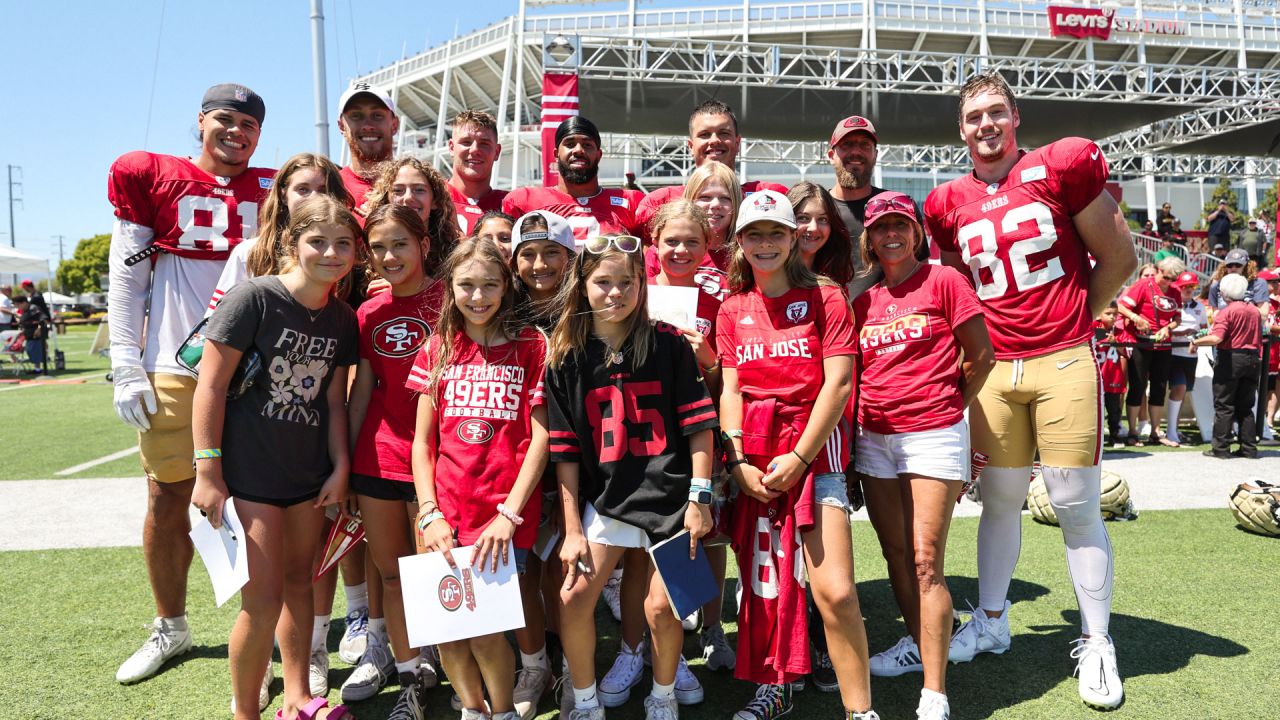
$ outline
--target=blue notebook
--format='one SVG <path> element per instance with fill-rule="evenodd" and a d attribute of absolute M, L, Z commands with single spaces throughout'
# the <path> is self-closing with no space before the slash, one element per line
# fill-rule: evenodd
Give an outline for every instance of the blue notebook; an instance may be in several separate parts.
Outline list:
<path fill-rule="evenodd" d="M 687 617 L 708 602 L 716 598 L 719 591 L 701 540 L 697 545 L 695 559 L 689 559 L 689 532 L 685 531 L 648 549 L 656 570 L 662 581 L 667 595 L 676 617 L 680 619 Z"/>

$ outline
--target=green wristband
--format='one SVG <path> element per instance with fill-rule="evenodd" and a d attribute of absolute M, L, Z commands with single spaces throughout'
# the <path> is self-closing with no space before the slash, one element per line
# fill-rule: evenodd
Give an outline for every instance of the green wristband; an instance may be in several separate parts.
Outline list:
<path fill-rule="evenodd" d="M 436 510 L 421 517 L 417 523 L 419 531 L 424 531 L 430 524 L 436 520 L 442 520 L 446 518 L 440 510 Z"/>
<path fill-rule="evenodd" d="M 202 449 L 194 451 L 194 460 L 221 458 L 223 454 L 220 448 L 211 448 L 209 449 Z"/>

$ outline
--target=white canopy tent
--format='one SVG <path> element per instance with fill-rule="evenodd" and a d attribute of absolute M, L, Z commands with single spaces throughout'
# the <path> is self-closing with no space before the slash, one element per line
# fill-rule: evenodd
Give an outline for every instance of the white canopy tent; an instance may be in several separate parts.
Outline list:
<path fill-rule="evenodd" d="M 0 274 L 21 274 L 49 276 L 48 259 L 20 251 L 13 248 L 0 246 Z"/>

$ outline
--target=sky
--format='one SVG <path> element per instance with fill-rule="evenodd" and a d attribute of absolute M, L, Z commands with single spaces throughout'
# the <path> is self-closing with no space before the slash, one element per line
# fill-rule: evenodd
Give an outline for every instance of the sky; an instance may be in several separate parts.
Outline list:
<path fill-rule="evenodd" d="M 64 254 L 70 257 L 78 240 L 111 230 L 113 214 L 106 197 L 107 170 L 117 156 L 136 149 L 183 156 L 199 153 L 194 128 L 203 90 L 219 82 L 238 82 L 262 95 L 268 110 L 253 165 L 274 167 L 295 153 L 316 149 L 311 46 L 310 0 L 222 0 L 216 3 L 187 0 L 64 0 L 60 2 L 0 0 L 0 22 L 5 38 L 0 45 L 0 67 L 11 91 L 0 117 L 0 241 L 10 245 L 6 166 L 15 165 L 14 181 L 21 181 L 13 214 L 17 249 L 50 258 L 53 269 L 58 259 L 57 235 L 64 235 Z M 336 129 L 336 101 L 350 79 L 452 38 L 516 14 L 517 0 L 409 0 L 323 0 L 326 27 L 330 149 L 335 158 L 342 144 Z M 598 3 L 585 11 L 625 8 L 627 3 Z M 640 6 L 684 4 L 662 0 Z"/>

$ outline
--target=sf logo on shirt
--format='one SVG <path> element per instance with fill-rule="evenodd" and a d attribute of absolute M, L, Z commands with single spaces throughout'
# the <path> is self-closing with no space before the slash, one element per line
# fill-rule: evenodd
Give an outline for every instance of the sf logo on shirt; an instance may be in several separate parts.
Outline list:
<path fill-rule="evenodd" d="M 481 444 L 486 442 L 493 437 L 495 431 L 492 425 L 486 421 L 475 419 L 470 419 L 459 424 L 456 431 L 459 438 L 463 441 L 469 444 Z"/>
<path fill-rule="evenodd" d="M 374 348 L 377 353 L 386 357 L 397 358 L 415 355 L 432 331 L 421 319 L 414 317 L 398 317 L 379 324 L 374 330 L 372 341 Z"/>

